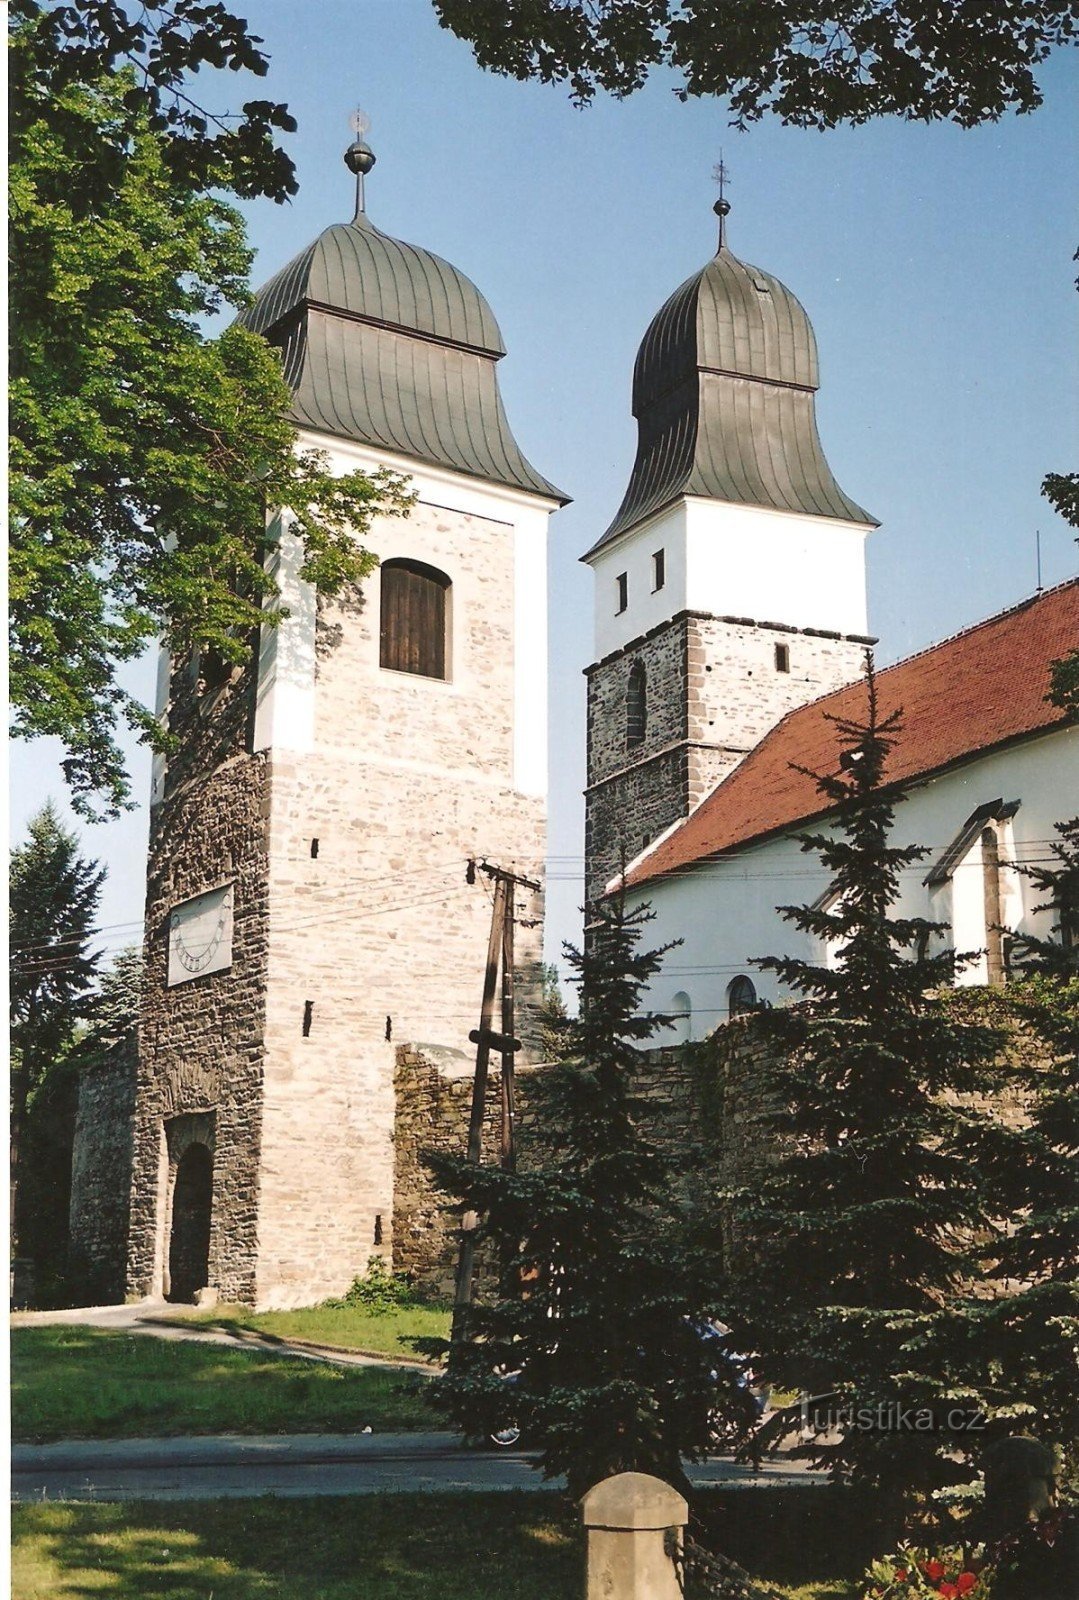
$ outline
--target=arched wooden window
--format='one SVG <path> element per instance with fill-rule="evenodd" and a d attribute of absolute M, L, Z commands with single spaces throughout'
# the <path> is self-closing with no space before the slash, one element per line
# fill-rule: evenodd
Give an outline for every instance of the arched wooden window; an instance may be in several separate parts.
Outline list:
<path fill-rule="evenodd" d="M 642 744 L 645 738 L 647 722 L 647 678 L 645 665 L 637 660 L 630 669 L 627 686 L 626 701 L 626 740 L 627 748 L 634 748 Z"/>
<path fill-rule="evenodd" d="M 447 645 L 451 580 L 442 572 L 421 562 L 409 560 L 392 560 L 382 563 L 381 570 L 380 662 L 381 668 L 439 679 L 447 678 Z"/>
<path fill-rule="evenodd" d="M 739 975 L 729 984 L 727 993 L 729 1017 L 734 1017 L 745 1013 L 755 1008 L 757 1001 L 755 986 L 747 975 Z"/>

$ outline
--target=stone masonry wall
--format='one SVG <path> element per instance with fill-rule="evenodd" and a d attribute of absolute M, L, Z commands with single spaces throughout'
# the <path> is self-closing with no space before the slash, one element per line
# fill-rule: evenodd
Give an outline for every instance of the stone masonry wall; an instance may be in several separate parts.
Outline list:
<path fill-rule="evenodd" d="M 772 1108 L 766 1082 L 773 1045 L 763 1036 L 758 1019 L 749 1014 L 725 1024 L 699 1045 L 665 1047 L 642 1055 L 636 1088 L 647 1115 L 649 1134 L 669 1157 L 675 1195 L 691 1213 L 714 1209 L 718 1191 L 750 1185 L 775 1158 L 775 1145 L 766 1125 Z M 397 1072 L 395 1264 L 417 1283 L 440 1295 L 452 1294 L 458 1220 L 423 1164 L 425 1150 L 465 1153 L 472 1085 L 472 1061 L 460 1055 L 449 1059 L 414 1045 L 398 1050 Z M 967 1022 L 980 1021 L 1005 1028 L 1004 1059 L 1035 1065 L 1045 1047 L 1009 1009 L 1005 991 L 962 989 L 950 1001 Z M 523 1171 L 542 1156 L 548 1135 L 540 1116 L 535 1089 L 546 1068 L 540 1065 L 518 1075 L 518 1160 Z M 497 1161 L 499 1082 L 496 1069 L 489 1080 L 483 1160 Z M 1026 1117 L 1023 1097 L 1015 1091 L 995 1100 L 995 1115 L 1013 1127 Z M 720 1217 L 724 1250 L 733 1262 L 748 1244 Z"/>
<path fill-rule="evenodd" d="M 166 1286 L 172 1179 L 182 1143 L 180 1119 L 200 1118 L 213 1130 L 214 1164 L 209 1283 L 226 1299 L 244 1301 L 253 1298 L 257 1244 L 257 1210 L 268 915 L 267 880 L 269 764 L 265 756 L 235 755 L 207 776 L 189 775 L 171 791 L 152 817 L 146 924 L 146 962 L 134 1125 L 127 1295 L 161 1294 Z M 232 967 L 170 987 L 166 985 L 170 913 L 175 904 L 228 881 L 234 884 Z"/>
<path fill-rule="evenodd" d="M 629 860 L 699 803 L 788 711 L 859 676 L 867 641 L 818 630 L 797 630 L 785 625 L 685 611 L 588 669 L 588 787 L 586 791 L 586 896 L 593 901 L 618 870 L 623 847 Z M 645 667 L 647 688 L 646 734 L 640 745 L 626 748 L 626 697 L 631 669 L 639 662 Z M 789 671 L 777 670 L 776 645 L 789 651 Z"/>
<path fill-rule="evenodd" d="M 758 1088 L 766 1051 L 749 1018 L 721 1029 L 704 1046 L 671 1046 L 642 1054 L 637 1089 L 647 1113 L 650 1136 L 669 1154 L 680 1200 L 691 1208 L 710 1205 L 715 1188 L 746 1181 L 768 1156 L 759 1124 L 765 1105 Z M 394 1266 L 431 1293 L 452 1296 L 459 1218 L 424 1166 L 425 1151 L 464 1154 L 471 1106 L 473 1059 L 461 1053 L 451 1056 L 409 1044 L 398 1049 L 396 1075 Z M 534 1088 L 546 1069 L 538 1065 L 517 1074 L 518 1162 L 523 1171 L 543 1156 L 547 1136 Z M 489 1076 L 482 1160 L 497 1161 L 500 1093 L 499 1071 L 493 1067 Z"/>
<path fill-rule="evenodd" d="M 73 1152 L 69 1220 L 70 1278 L 77 1287 L 80 1304 L 118 1304 L 124 1301 L 130 1200 L 130 1184 L 137 1056 L 134 1039 L 119 1044 L 105 1060 L 80 1072 Z"/>
<path fill-rule="evenodd" d="M 481 871 L 466 883 L 466 862 L 486 858 L 542 883 L 546 811 L 542 798 L 518 793 L 513 786 L 513 529 L 509 525 L 420 503 L 408 519 L 379 521 L 369 542 L 382 559 L 406 555 L 435 565 L 451 579 L 450 676 L 446 682 L 381 669 L 379 662 L 379 576 L 374 572 L 356 597 L 319 607 L 314 750 L 275 758 L 270 839 L 270 942 L 257 1299 L 261 1306 L 301 1304 L 343 1292 L 377 1252 L 397 1260 L 394 1190 L 394 1054 L 401 1040 L 422 1040 L 438 1051 L 471 1050 L 467 1036 L 478 1020 L 491 915 L 491 884 Z M 517 893 L 518 1032 L 528 1041 L 542 949 L 543 893 Z"/>

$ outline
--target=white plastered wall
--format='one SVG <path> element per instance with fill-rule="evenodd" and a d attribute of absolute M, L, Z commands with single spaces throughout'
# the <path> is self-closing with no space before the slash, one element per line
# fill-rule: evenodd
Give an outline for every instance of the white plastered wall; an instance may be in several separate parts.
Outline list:
<path fill-rule="evenodd" d="M 1048 937 L 1052 916 L 1034 911 L 1043 896 L 1016 869 L 1016 863 L 1046 863 L 1055 825 L 1074 813 L 1074 795 L 1079 793 L 1079 728 L 1064 727 L 977 759 L 911 787 L 897 811 L 893 843 L 928 845 L 930 856 L 902 874 L 903 891 L 895 914 L 928 917 L 953 924 L 958 948 L 984 943 L 984 905 L 980 845 L 976 844 L 945 886 L 933 892 L 923 883 L 936 857 L 942 855 L 977 807 L 997 799 L 1021 801 L 1017 813 L 1000 830 L 1002 920 L 1006 926 Z M 727 986 L 741 972 L 751 977 L 760 997 L 778 1004 L 789 998 L 772 975 L 755 969 L 750 958 L 765 955 L 790 955 L 816 961 L 825 959 L 825 952 L 779 917 L 778 905 L 813 903 L 827 888 L 828 877 L 812 855 L 803 855 L 793 835 L 781 836 L 644 886 L 631 897 L 634 903 L 650 902 L 657 916 L 647 932 L 650 946 L 682 937 L 684 944 L 669 954 L 644 1003 L 653 1010 L 668 1011 L 684 1008 L 680 995 L 690 995 L 693 1039 L 704 1037 L 727 1018 Z M 959 981 L 984 982 L 984 961 L 970 969 Z"/>
<path fill-rule="evenodd" d="M 867 633 L 864 539 L 872 526 L 686 496 L 673 507 L 626 534 L 588 560 L 595 573 L 595 660 L 599 660 L 684 609 L 858 635 Z M 660 548 L 665 550 L 666 582 L 658 593 L 652 586 L 652 555 Z M 627 577 L 628 605 L 618 613 L 617 577 L 623 572 Z"/>

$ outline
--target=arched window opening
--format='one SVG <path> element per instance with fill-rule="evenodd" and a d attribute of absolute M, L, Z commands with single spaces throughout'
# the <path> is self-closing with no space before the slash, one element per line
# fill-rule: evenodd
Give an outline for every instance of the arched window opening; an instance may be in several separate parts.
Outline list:
<path fill-rule="evenodd" d="M 446 574 L 421 562 L 401 559 L 384 562 L 381 569 L 380 662 L 381 668 L 443 680 L 447 678 L 449 607 L 451 583 Z"/>
<path fill-rule="evenodd" d="M 683 1044 L 689 1041 L 691 1034 L 692 1006 L 689 994 L 684 991 L 679 991 L 672 996 L 670 1016 L 673 1027 L 667 1038 L 678 1044 Z"/>
<path fill-rule="evenodd" d="M 642 662 L 636 661 L 630 669 L 627 687 L 626 704 L 626 738 L 627 748 L 631 749 L 641 745 L 645 738 L 647 722 L 647 681 L 646 670 Z"/>
<path fill-rule="evenodd" d="M 729 984 L 727 992 L 729 1017 L 733 1018 L 756 1008 L 757 1000 L 755 985 L 747 975 L 739 975 Z"/>

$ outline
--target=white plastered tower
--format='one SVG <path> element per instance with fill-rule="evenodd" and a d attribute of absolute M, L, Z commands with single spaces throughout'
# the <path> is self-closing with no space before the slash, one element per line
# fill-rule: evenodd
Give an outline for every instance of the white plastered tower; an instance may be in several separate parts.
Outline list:
<path fill-rule="evenodd" d="M 876 521 L 843 493 L 827 465 L 816 428 L 814 399 L 819 380 L 815 338 L 802 306 L 778 279 L 733 257 L 725 239 L 726 202 L 721 202 L 720 248 L 712 260 L 672 294 L 653 320 L 641 343 L 634 370 L 633 409 L 639 425 L 637 455 L 623 503 L 609 528 L 583 558 L 595 574 L 594 663 L 588 670 L 587 891 L 594 900 L 617 870 L 692 809 L 789 710 L 859 675 L 867 648 L 864 545 Z"/>

